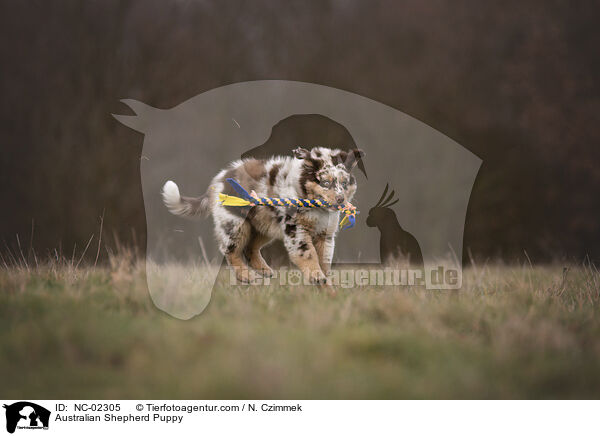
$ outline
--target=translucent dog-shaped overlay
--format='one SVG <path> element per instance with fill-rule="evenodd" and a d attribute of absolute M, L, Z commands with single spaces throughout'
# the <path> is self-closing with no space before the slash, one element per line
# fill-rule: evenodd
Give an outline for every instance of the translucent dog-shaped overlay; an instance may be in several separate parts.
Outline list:
<path fill-rule="evenodd" d="M 409 241 L 413 258 L 422 255 L 425 285 L 430 289 L 456 289 L 462 286 L 461 266 L 463 234 L 467 207 L 473 184 L 481 163 L 479 158 L 449 138 L 427 125 L 391 107 L 343 90 L 302 82 L 268 80 L 232 84 L 203 93 L 167 110 L 157 109 L 135 100 L 122 100 L 136 115 L 113 115 L 123 124 L 145 135 L 141 160 L 141 179 L 147 224 L 146 272 L 148 289 L 156 306 L 174 317 L 188 319 L 202 312 L 208 304 L 223 259 L 216 246 L 212 218 L 190 221 L 171 215 L 162 203 L 161 190 L 167 180 L 175 180 L 183 196 L 199 196 L 206 191 L 212 178 L 231 161 L 250 156 L 263 158 L 273 154 L 291 155 L 291 150 L 299 146 L 310 149 L 315 146 L 359 147 L 367 154 L 354 172 L 359 187 L 353 202 L 360 211 L 354 228 L 337 233 L 334 265 L 379 264 L 397 248 Z M 438 280 L 440 268 L 454 272 L 448 282 Z M 316 133 L 322 120 L 328 126 Z M 341 137 L 332 132 L 346 132 Z M 294 127 L 287 133 L 287 125 Z"/>

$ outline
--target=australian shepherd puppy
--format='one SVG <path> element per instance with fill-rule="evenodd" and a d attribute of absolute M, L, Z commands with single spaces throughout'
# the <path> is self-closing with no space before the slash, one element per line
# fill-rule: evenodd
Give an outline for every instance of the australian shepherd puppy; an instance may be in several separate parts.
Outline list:
<path fill-rule="evenodd" d="M 349 151 L 317 147 L 310 150 L 298 148 L 293 151 L 293 157 L 277 156 L 265 160 L 249 159 L 234 161 L 214 177 L 207 192 L 199 197 L 181 196 L 177 185 L 171 181 L 166 182 L 162 192 L 164 203 L 170 212 L 179 216 L 188 217 L 212 215 L 219 249 L 235 271 L 237 279 L 244 284 L 253 281 L 258 275 L 272 276 L 273 272 L 261 255 L 261 248 L 275 239 L 282 240 L 291 260 L 302 272 L 306 280 L 316 284 L 327 284 L 327 276 L 332 260 L 339 219 L 339 211 L 322 208 L 304 208 L 260 206 L 238 207 L 224 206 L 218 201 L 219 193 L 238 195 L 226 181 L 227 177 L 235 179 L 249 192 L 254 190 L 259 197 L 321 199 L 333 204 L 344 204 L 351 201 L 357 189 L 356 179 L 350 172 L 364 155 L 363 151 L 356 149 Z"/>

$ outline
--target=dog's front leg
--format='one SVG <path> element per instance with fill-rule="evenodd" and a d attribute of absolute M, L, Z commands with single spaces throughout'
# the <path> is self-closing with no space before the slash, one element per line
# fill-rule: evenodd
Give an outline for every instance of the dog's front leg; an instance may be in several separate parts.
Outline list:
<path fill-rule="evenodd" d="M 309 232 L 300 225 L 292 221 L 285 224 L 283 241 L 291 261 L 301 270 L 304 276 L 305 280 L 311 283 L 322 285 L 327 283 L 328 281 L 320 266 L 318 255 Z"/>
<path fill-rule="evenodd" d="M 319 259 L 319 263 L 323 272 L 326 276 L 329 273 L 332 261 L 334 251 L 335 243 L 334 235 L 324 232 L 315 236 L 313 240 L 314 245 Z"/>

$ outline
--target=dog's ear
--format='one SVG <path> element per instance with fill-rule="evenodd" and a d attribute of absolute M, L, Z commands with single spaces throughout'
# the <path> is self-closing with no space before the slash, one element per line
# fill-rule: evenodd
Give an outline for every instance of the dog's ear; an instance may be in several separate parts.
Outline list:
<path fill-rule="evenodd" d="M 337 165 L 341 163 L 345 166 L 348 171 L 351 171 L 357 164 L 361 158 L 365 156 L 365 152 L 360 149 L 354 149 L 347 151 L 342 151 L 332 157 L 333 163 Z"/>
<path fill-rule="evenodd" d="M 298 147 L 292 151 L 293 156 L 298 159 L 306 159 L 310 157 L 310 151 L 307 150 L 301 147 Z"/>

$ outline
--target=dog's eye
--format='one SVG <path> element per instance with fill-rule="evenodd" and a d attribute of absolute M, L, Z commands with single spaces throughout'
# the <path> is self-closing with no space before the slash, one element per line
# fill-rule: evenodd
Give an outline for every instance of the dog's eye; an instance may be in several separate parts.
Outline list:
<path fill-rule="evenodd" d="M 330 181 L 326 180 L 322 180 L 324 181 L 321 181 L 321 186 L 323 186 L 325 188 L 329 188 L 331 185 Z"/>
<path fill-rule="evenodd" d="M 345 189 L 346 189 L 348 184 L 346 183 L 348 182 L 344 181 L 342 183 L 342 188 Z"/>

